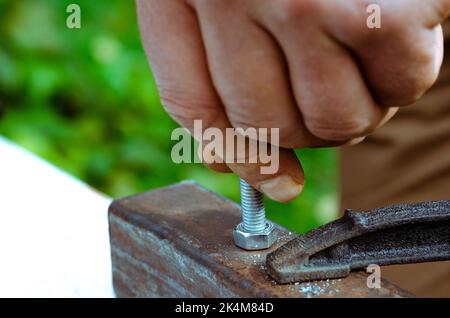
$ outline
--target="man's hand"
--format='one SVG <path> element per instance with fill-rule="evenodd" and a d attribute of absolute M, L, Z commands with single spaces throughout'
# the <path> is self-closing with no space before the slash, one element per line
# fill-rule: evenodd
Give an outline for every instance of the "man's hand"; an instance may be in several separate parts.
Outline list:
<path fill-rule="evenodd" d="M 443 42 L 440 24 L 449 14 L 450 0 L 190 0 L 137 0 L 140 24 L 143 40 L 157 83 L 161 99 L 168 113 L 181 125 L 192 130 L 194 120 L 202 119 L 204 128 L 215 127 L 224 130 L 229 127 L 280 128 L 280 168 L 276 175 L 261 175 L 258 164 L 218 164 L 211 167 L 220 171 L 231 170 L 273 199 L 279 201 L 287 201 L 294 198 L 301 192 L 304 182 L 303 172 L 292 148 L 332 146 L 357 142 L 388 121 L 394 114 L 397 106 L 408 105 L 417 100 L 436 80 L 443 57 Z M 381 29 L 369 29 L 366 23 L 368 16 L 366 9 L 372 2 L 381 6 Z"/>

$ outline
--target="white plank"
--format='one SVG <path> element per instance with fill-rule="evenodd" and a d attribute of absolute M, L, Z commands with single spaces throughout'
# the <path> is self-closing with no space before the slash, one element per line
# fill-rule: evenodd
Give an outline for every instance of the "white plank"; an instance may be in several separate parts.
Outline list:
<path fill-rule="evenodd" d="M 0 297 L 113 297 L 107 214 L 107 208 L 111 199 L 95 191 L 79 181 L 32 154 L 11 143 L 0 136 Z"/>

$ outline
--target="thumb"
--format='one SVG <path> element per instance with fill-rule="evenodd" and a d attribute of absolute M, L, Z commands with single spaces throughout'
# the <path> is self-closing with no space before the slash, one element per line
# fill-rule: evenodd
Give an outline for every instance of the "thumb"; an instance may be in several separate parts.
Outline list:
<path fill-rule="evenodd" d="M 258 163 L 228 163 L 228 167 L 234 172 L 254 187 L 268 196 L 272 200 L 280 202 L 286 202 L 294 199 L 302 192 L 305 181 L 302 167 L 293 150 L 289 149 L 278 148 L 277 151 L 279 151 L 278 164 L 279 168 L 274 173 L 268 174 L 262 173 L 262 168 L 267 165 L 261 163 L 258 159 Z"/>

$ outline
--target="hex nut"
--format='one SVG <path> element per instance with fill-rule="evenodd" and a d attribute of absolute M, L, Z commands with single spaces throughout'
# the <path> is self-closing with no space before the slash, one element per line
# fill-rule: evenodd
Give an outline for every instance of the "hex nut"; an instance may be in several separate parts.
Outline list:
<path fill-rule="evenodd" d="M 276 239 L 275 230 L 273 223 L 267 221 L 266 226 L 264 231 L 260 233 L 251 233 L 244 231 L 242 223 L 238 224 L 234 229 L 233 234 L 235 245 L 243 249 L 248 250 L 261 250 L 270 248 Z"/>

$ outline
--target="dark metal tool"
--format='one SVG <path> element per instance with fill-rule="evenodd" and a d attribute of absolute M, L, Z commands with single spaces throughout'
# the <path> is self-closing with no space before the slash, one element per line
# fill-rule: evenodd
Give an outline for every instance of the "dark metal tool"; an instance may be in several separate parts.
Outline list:
<path fill-rule="evenodd" d="M 267 270 L 270 276 L 280 283 L 298 282 L 321 279 L 346 277 L 352 269 L 360 269 L 372 264 L 382 265 L 416 263 L 425 262 L 450 260 L 450 201 L 438 201 L 407 205 L 401 205 L 382 208 L 364 212 L 359 212 L 348 210 L 342 218 L 300 236 L 290 241 L 267 256 Z"/>

